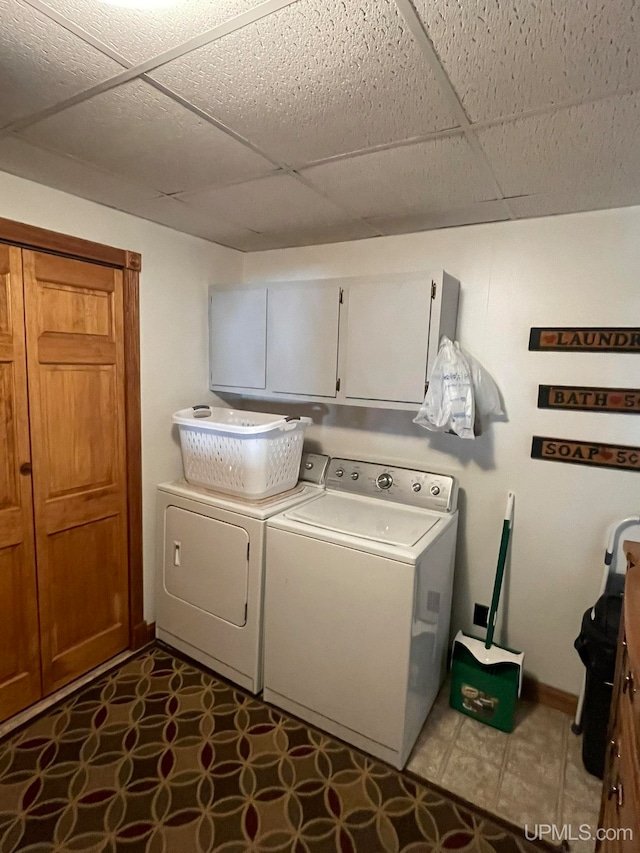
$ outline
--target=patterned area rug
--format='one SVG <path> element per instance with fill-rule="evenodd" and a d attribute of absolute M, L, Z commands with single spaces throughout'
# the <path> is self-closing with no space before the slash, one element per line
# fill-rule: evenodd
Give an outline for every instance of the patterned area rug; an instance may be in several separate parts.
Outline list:
<path fill-rule="evenodd" d="M 454 850 L 482 853 L 528 853 L 542 849 L 433 790 L 258 701 L 160 647 L 152 647 L 61 704 L 0 745 L 0 850 L 4 853 L 36 853 L 77 851 L 155 853 L 242 853 L 246 851 L 306 853 L 431 853 Z"/>

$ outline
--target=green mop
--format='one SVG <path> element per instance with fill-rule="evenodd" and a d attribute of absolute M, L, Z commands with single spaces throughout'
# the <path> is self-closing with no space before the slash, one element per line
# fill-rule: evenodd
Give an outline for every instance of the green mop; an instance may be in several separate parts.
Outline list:
<path fill-rule="evenodd" d="M 514 496 L 514 492 L 509 492 L 503 527 L 486 637 L 485 641 L 458 631 L 453 643 L 452 656 L 450 705 L 460 712 L 505 732 L 513 731 L 515 706 L 521 691 L 524 653 L 493 643 L 494 632 L 511 530 Z"/>

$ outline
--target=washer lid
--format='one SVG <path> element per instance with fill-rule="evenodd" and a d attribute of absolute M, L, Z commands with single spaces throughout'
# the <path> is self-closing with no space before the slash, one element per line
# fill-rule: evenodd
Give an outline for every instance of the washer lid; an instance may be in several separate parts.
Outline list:
<path fill-rule="evenodd" d="M 284 513 L 285 518 L 315 527 L 398 546 L 412 546 L 441 520 L 438 515 L 424 510 L 361 497 L 341 494 L 326 493 L 317 499 Z"/>

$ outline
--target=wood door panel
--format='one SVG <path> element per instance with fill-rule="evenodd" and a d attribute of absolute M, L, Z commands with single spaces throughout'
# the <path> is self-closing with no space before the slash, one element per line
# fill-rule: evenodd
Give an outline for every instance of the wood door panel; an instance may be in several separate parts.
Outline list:
<path fill-rule="evenodd" d="M 46 333 L 41 336 L 38 345 L 38 359 L 41 364 L 49 363 L 54 364 L 103 364 L 115 361 L 117 356 L 115 344 L 98 336 L 85 336 L 73 334 Z"/>
<path fill-rule="evenodd" d="M 127 647 L 129 638 L 127 510 L 127 477 L 125 437 L 123 306 L 123 282 L 122 271 L 74 260 L 25 251 L 23 256 L 35 505 L 43 684 L 45 692 L 51 692 Z"/>
<path fill-rule="evenodd" d="M 91 491 L 84 491 L 78 494 L 69 496 L 65 495 L 47 502 L 46 534 L 54 534 L 91 520 L 98 520 L 115 515 L 119 512 L 121 504 L 121 497 L 117 485 Z"/>
<path fill-rule="evenodd" d="M 54 285 L 60 285 L 64 287 L 76 287 L 82 290 L 113 292 L 115 286 L 114 269 L 96 264 L 56 255 L 36 252 L 31 254 L 36 266 L 37 277 L 41 286 Z"/>
<path fill-rule="evenodd" d="M 29 429 L 26 374 L 21 252 L 16 248 L 0 244 L 0 447 L 2 451 L 0 455 L 0 720 L 5 719 L 40 698 L 41 690 L 39 637 L 32 495 L 30 477 L 19 473 L 20 465 L 30 461 Z"/>
<path fill-rule="evenodd" d="M 110 293 L 100 290 L 93 290 L 57 285 L 43 286 L 39 305 L 40 311 L 39 323 L 42 332 L 90 335 L 109 337 L 112 326 Z"/>
<path fill-rule="evenodd" d="M 0 251 L 0 336 L 10 336 L 11 321 L 9 278 L 9 268 L 8 247 L 3 247 Z"/>
<path fill-rule="evenodd" d="M 43 365 L 40 372 L 41 410 L 43 420 L 47 425 L 47 442 L 46 469 L 39 470 L 40 486 L 48 499 L 62 495 L 111 485 L 117 482 L 119 472 L 118 443 L 118 422 L 114 417 L 117 407 L 117 378 L 115 365 Z"/>
<path fill-rule="evenodd" d="M 88 635 L 99 635 L 114 629 L 116 633 L 127 617 L 126 582 L 127 565 L 122 562 L 118 544 L 121 538 L 121 520 L 119 515 L 85 524 L 49 536 L 47 561 L 53 582 L 50 586 L 50 606 L 55 613 L 65 613 L 64 619 L 58 619 L 53 627 L 51 652 L 54 660 L 84 641 Z M 83 607 L 68 608 L 68 592 L 71 588 Z M 102 582 L 96 583 L 94 567 L 99 567 Z"/>
<path fill-rule="evenodd" d="M 24 541 L 25 535 L 22 508 L 18 506 L 3 509 L 0 513 L 0 550 L 18 545 Z"/>
<path fill-rule="evenodd" d="M 17 452 L 17 437 L 15 433 L 15 414 L 14 371 L 12 362 L 0 362 L 0 448 L 4 449 L 0 457 L 0 508 L 9 508 L 19 506 L 18 487 L 18 474 L 15 463 Z"/>
<path fill-rule="evenodd" d="M 33 646 L 33 650 L 38 656 L 38 632 L 31 633 L 32 624 L 25 617 L 25 611 L 22 600 L 24 585 L 22 577 L 26 556 L 24 547 L 21 543 L 15 546 L 2 548 L 0 552 L 0 600 L 6 604 L 8 618 L 0 620 L 0 647 L 2 651 L 0 658 L 0 683 L 10 680 L 21 679 L 25 677 L 22 661 L 21 645 Z"/>
<path fill-rule="evenodd" d="M 0 621 L 0 647 L 2 651 L 0 658 L 0 719 L 6 719 L 39 699 L 41 695 L 39 660 L 39 639 L 35 592 L 35 577 L 30 587 L 25 582 L 25 575 L 29 572 L 33 577 L 33 554 L 31 546 L 20 545 L 10 548 L 3 548 L 0 552 L 0 598 L 3 617 Z M 32 594 L 31 607 L 25 607 L 25 594 Z"/>

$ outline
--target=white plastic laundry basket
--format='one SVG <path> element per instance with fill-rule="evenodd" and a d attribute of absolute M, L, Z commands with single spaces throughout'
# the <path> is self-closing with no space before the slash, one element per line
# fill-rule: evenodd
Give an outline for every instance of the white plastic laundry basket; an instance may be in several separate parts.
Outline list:
<path fill-rule="evenodd" d="M 174 413 L 172 419 L 179 427 L 185 479 L 191 484 L 253 499 L 263 498 L 291 489 L 298 480 L 305 428 L 311 422 L 311 418 L 291 418 L 280 415 L 231 410 L 206 406 L 197 406 Z"/>

